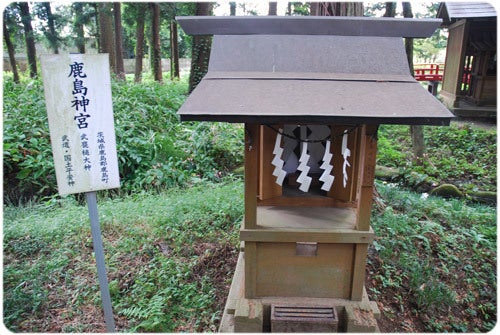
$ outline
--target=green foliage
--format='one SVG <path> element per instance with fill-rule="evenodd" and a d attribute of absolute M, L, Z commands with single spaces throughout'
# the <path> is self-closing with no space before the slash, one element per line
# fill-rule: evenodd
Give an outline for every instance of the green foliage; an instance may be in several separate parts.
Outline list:
<path fill-rule="evenodd" d="M 378 237 L 374 244 L 375 256 L 371 259 L 374 282 L 373 289 L 368 289 L 375 301 L 382 294 L 390 296 L 392 291 L 402 310 L 406 306 L 410 306 L 424 324 L 428 331 L 487 331 L 492 328 L 488 322 L 496 313 L 496 305 L 489 303 L 496 301 L 496 212 L 487 206 L 471 205 L 457 199 L 449 200 L 431 197 L 425 199 L 416 194 L 405 191 L 383 184 L 377 184 L 377 189 L 387 206 L 382 213 L 375 212 L 371 223 Z M 474 322 L 464 319 L 459 311 L 468 309 L 477 315 Z M 477 307 L 487 305 L 484 309 Z M 396 318 L 388 315 L 390 319 Z"/>
<path fill-rule="evenodd" d="M 150 193 L 111 199 L 100 199 L 99 207 L 110 289 L 115 315 L 124 332 L 164 332 L 185 331 L 189 332 L 216 331 L 222 305 L 214 303 L 222 279 L 210 275 L 211 270 L 203 261 L 214 255 L 219 248 L 231 242 L 230 248 L 236 252 L 238 233 L 243 210 L 243 186 L 240 180 L 214 184 L 207 181 L 187 190 L 171 190 L 162 194 Z M 67 197 L 25 207 L 4 207 L 4 323 L 11 331 L 26 332 L 47 332 L 51 331 L 96 332 L 95 323 L 102 318 L 90 230 L 86 209 L 71 198 Z M 218 270 L 223 278 L 230 279 L 232 274 Z M 226 257 L 220 256 L 220 262 L 227 262 Z M 88 325 L 81 320 L 93 320 Z M 82 310 L 90 314 L 81 316 Z"/>
<path fill-rule="evenodd" d="M 437 29 L 430 38 L 422 39 L 414 39 L 414 50 L 415 58 L 418 59 L 417 63 L 423 62 L 424 63 L 432 63 L 436 62 L 439 56 L 441 51 L 446 50 L 447 40 L 447 34 L 441 29 Z"/>
<path fill-rule="evenodd" d="M 70 8 L 66 6 L 59 6 L 55 7 L 49 2 L 42 2 L 38 3 L 35 3 L 31 9 L 33 15 L 37 17 L 40 20 L 36 20 L 38 30 L 43 34 L 44 38 L 42 40 L 48 48 L 54 50 L 58 49 L 65 40 L 59 36 L 61 36 L 61 30 L 69 23 L 69 19 L 71 16 Z"/>
<path fill-rule="evenodd" d="M 19 200 L 24 201 L 36 194 L 41 195 L 47 195 L 55 189 L 56 185 L 47 119 L 45 112 L 45 104 L 41 80 L 35 80 L 24 77 L 19 85 L 14 83 L 11 76 L 4 75 L 3 151 L 4 155 L 4 195 L 6 199 Z"/>
<path fill-rule="evenodd" d="M 21 16 L 19 7 L 17 3 L 13 2 L 5 7 L 3 11 L 3 22 L 6 26 L 12 41 L 23 41 L 24 37 L 23 30 L 21 22 Z M 25 46 L 24 43 L 15 43 L 13 42 L 15 51 L 18 52 L 24 51 Z M 4 50 L 7 50 L 5 43 L 5 39 L 3 39 Z"/>
<path fill-rule="evenodd" d="M 211 267 L 204 261 L 229 241 L 235 253 L 238 242 L 238 228 L 243 212 L 243 186 L 241 181 L 229 181 L 221 183 L 200 182 L 196 187 L 153 194 L 145 192 L 119 198 L 100 199 L 100 214 L 114 311 L 126 332 L 216 331 L 221 307 L 215 307 L 214 300 L 220 278 L 210 276 Z M 407 309 L 419 318 L 427 331 L 488 331 L 493 327 L 496 314 L 496 212 L 487 206 L 471 205 L 456 199 L 449 200 L 433 197 L 424 199 L 419 195 L 377 182 L 381 202 L 387 204 L 384 211 L 374 211 L 371 223 L 377 237 L 371 248 L 368 268 L 373 281 L 367 288 L 372 300 L 392 301 L 384 307 L 396 306 L 396 312 L 384 309 L 387 318 L 396 324 L 402 320 L 397 311 Z M 81 319 L 80 310 L 94 310 L 100 315 L 98 294 L 86 208 L 69 197 L 26 207 L 4 207 L 4 322 L 10 330 L 22 332 L 46 332 L 51 326 L 47 312 L 60 323 L 70 325 Z M 75 328 L 65 328 L 64 331 L 93 332 L 92 325 L 81 324 Z M 230 271 L 222 277 L 232 278 Z"/>
<path fill-rule="evenodd" d="M 384 128 L 381 128 L 381 132 L 379 133 L 378 146 L 378 153 L 377 158 L 378 164 L 383 165 L 381 166 L 399 167 L 401 166 L 401 162 L 405 162 L 407 158 L 407 153 L 400 150 L 394 146 L 394 142 L 383 132 Z"/>
<path fill-rule="evenodd" d="M 292 2 L 288 3 L 290 4 L 291 13 L 287 13 L 287 15 L 299 15 L 306 16 L 310 15 L 310 3 L 306 2 Z"/>
<path fill-rule="evenodd" d="M 377 162 L 380 165 L 400 168 L 407 176 L 407 181 L 414 177 L 411 173 L 425 176 L 429 176 L 441 182 L 450 182 L 465 191 L 477 190 L 496 191 L 497 165 L 497 157 L 496 130 L 486 130 L 466 124 L 461 125 L 453 124 L 449 127 L 424 127 L 424 134 L 426 145 L 426 151 L 422 166 L 412 164 L 412 149 L 409 126 L 383 125 L 379 128 L 379 144 Z"/>
<path fill-rule="evenodd" d="M 122 8 L 123 43 L 129 57 L 133 57 L 136 49 L 136 22 L 139 14 L 145 15 L 145 41 L 151 44 L 151 17 L 149 8 L 147 3 L 123 3 Z M 161 51 L 162 58 L 170 58 L 170 32 L 169 27 L 170 21 L 177 16 L 194 15 L 194 7 L 193 3 L 168 2 L 159 4 L 161 13 L 160 18 L 161 22 L 160 27 Z M 179 57 L 183 58 L 189 55 L 190 51 L 190 45 L 191 37 L 187 35 L 181 30 L 178 31 L 179 39 Z M 144 48 L 144 54 L 148 56 L 149 50 L 145 42 Z"/>
<path fill-rule="evenodd" d="M 129 81 L 113 81 L 112 86 L 114 116 L 120 174 L 123 190 L 127 192 L 142 189 L 159 189 L 188 184 L 201 178 L 219 180 L 221 176 L 242 162 L 243 128 L 238 125 L 199 123 L 180 123 L 176 112 L 184 101 L 187 84 L 185 79 L 162 84 L 146 79 L 141 85 Z M 4 75 L 4 196 L 6 200 L 15 203 L 24 202 L 35 197 L 49 196 L 56 193 L 56 184 L 42 84 L 41 80 L 23 78 L 20 84 L 14 84 L 10 75 Z"/>

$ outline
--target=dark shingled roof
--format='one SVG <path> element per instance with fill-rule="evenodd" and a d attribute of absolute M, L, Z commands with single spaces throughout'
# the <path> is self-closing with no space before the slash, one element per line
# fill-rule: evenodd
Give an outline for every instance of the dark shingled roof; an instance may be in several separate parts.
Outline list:
<path fill-rule="evenodd" d="M 193 34 L 214 33 L 208 73 L 191 94 L 179 111 L 182 120 L 198 120 L 267 123 L 342 123 L 346 124 L 383 123 L 447 125 L 453 116 L 438 100 L 429 93 L 410 75 L 403 40 L 401 34 L 430 36 L 442 21 L 434 20 L 410 20 L 406 28 L 404 20 L 345 17 L 305 17 L 298 20 L 286 17 L 259 19 L 252 24 L 245 18 L 228 18 L 212 17 L 203 19 L 194 18 L 177 18 L 182 28 Z M 257 21 L 266 23 L 255 27 Z"/>
<path fill-rule="evenodd" d="M 471 19 L 492 18 L 497 16 L 495 8 L 490 3 L 484 2 L 442 2 L 439 7 L 437 17 L 443 19 L 445 25 L 447 25 L 461 19 Z"/>

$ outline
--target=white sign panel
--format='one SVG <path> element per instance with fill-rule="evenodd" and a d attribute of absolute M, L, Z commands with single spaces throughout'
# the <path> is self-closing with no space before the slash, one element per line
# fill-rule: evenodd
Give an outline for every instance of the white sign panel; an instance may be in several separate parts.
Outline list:
<path fill-rule="evenodd" d="M 47 55 L 41 57 L 41 61 L 46 103 L 58 188 L 61 195 L 96 191 L 106 189 L 116 188 L 120 187 L 112 105 L 108 54 L 89 55 L 81 54 L 69 54 L 67 55 Z"/>

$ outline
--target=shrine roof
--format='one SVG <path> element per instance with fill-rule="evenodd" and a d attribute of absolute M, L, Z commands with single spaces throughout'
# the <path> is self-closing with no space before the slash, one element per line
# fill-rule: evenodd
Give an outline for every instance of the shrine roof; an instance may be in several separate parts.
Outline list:
<path fill-rule="evenodd" d="M 403 42 L 401 35 L 421 36 L 424 29 L 426 35 L 432 34 L 427 25 L 432 24 L 434 29 L 440 24 L 440 20 L 423 20 L 421 27 L 416 20 L 388 19 L 329 17 L 310 17 L 294 20 L 283 17 L 271 19 L 260 17 L 255 20 L 239 18 L 211 17 L 199 18 L 178 19 L 182 27 L 194 34 L 214 32 L 208 72 L 186 100 L 178 113 L 183 121 L 187 120 L 262 123 L 375 123 L 447 125 L 453 116 L 438 100 L 424 89 L 410 74 Z M 306 28 L 305 32 L 297 28 L 295 24 Z M 227 30 L 235 33 L 227 35 Z"/>
<path fill-rule="evenodd" d="M 443 19 L 444 25 L 448 25 L 457 20 L 464 19 L 470 19 L 493 18 L 497 16 L 495 8 L 492 4 L 485 2 L 441 2 L 438 10 L 437 17 Z"/>
<path fill-rule="evenodd" d="M 359 17 L 355 16 L 185 16 L 176 18 L 186 34 L 191 35 L 237 35 L 258 34 L 281 35 L 327 35 L 350 36 L 374 36 L 411 37 L 415 38 L 430 37 L 441 23 L 440 19 L 427 19 Z"/>

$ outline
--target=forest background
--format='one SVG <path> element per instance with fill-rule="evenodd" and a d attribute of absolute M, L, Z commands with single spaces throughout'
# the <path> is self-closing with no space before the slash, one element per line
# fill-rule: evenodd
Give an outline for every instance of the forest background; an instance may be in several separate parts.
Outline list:
<path fill-rule="evenodd" d="M 243 132 L 241 125 L 198 122 L 180 123 L 176 111 L 206 71 L 210 38 L 193 38 L 176 29 L 174 18 L 179 15 L 209 15 L 226 5 L 228 14 L 256 14 L 249 3 L 225 2 L 213 7 L 210 3 L 81 3 L 17 2 L 5 7 L 3 14 L 4 59 L 13 71 L 3 72 L 3 238 L 3 322 L 10 330 L 29 332 L 96 332 L 104 329 L 90 235 L 83 198 L 77 195 L 60 198 L 57 193 L 42 86 L 37 58 L 40 53 L 109 52 L 113 74 L 112 86 L 118 153 L 122 185 L 120 190 L 100 193 L 101 218 L 115 318 L 119 331 L 216 331 L 238 254 L 238 232 L 243 210 L 242 164 Z M 370 248 L 366 284 L 371 299 L 376 300 L 383 315 L 379 323 L 382 331 L 417 332 L 453 331 L 466 332 L 491 330 L 496 323 L 496 129 L 469 123 L 453 123 L 451 127 L 424 127 L 425 152 L 421 160 L 414 160 L 408 126 L 381 126 L 379 134 L 378 168 L 372 223 L 378 238 Z M 435 61 L 446 45 L 446 32 L 441 29 L 429 39 L 414 41 L 414 58 L 426 62 Z M 336 6 L 329 2 L 320 8 L 313 3 L 289 2 L 281 8 L 288 15 L 328 14 L 329 10 L 346 12 L 350 5 Z M 402 15 L 394 2 L 362 5 L 363 15 L 395 16 Z M 437 185 L 452 184 L 458 192 L 448 199 L 428 195 Z M 413 16 L 434 17 L 438 3 L 432 3 L 426 12 Z M 194 60 L 183 71 L 177 71 L 178 58 Z M 128 73 L 122 65 L 123 59 L 134 59 L 133 73 Z M 270 2 L 262 15 L 275 14 L 279 6 Z M 22 55 L 26 55 L 26 69 L 21 66 Z"/>

